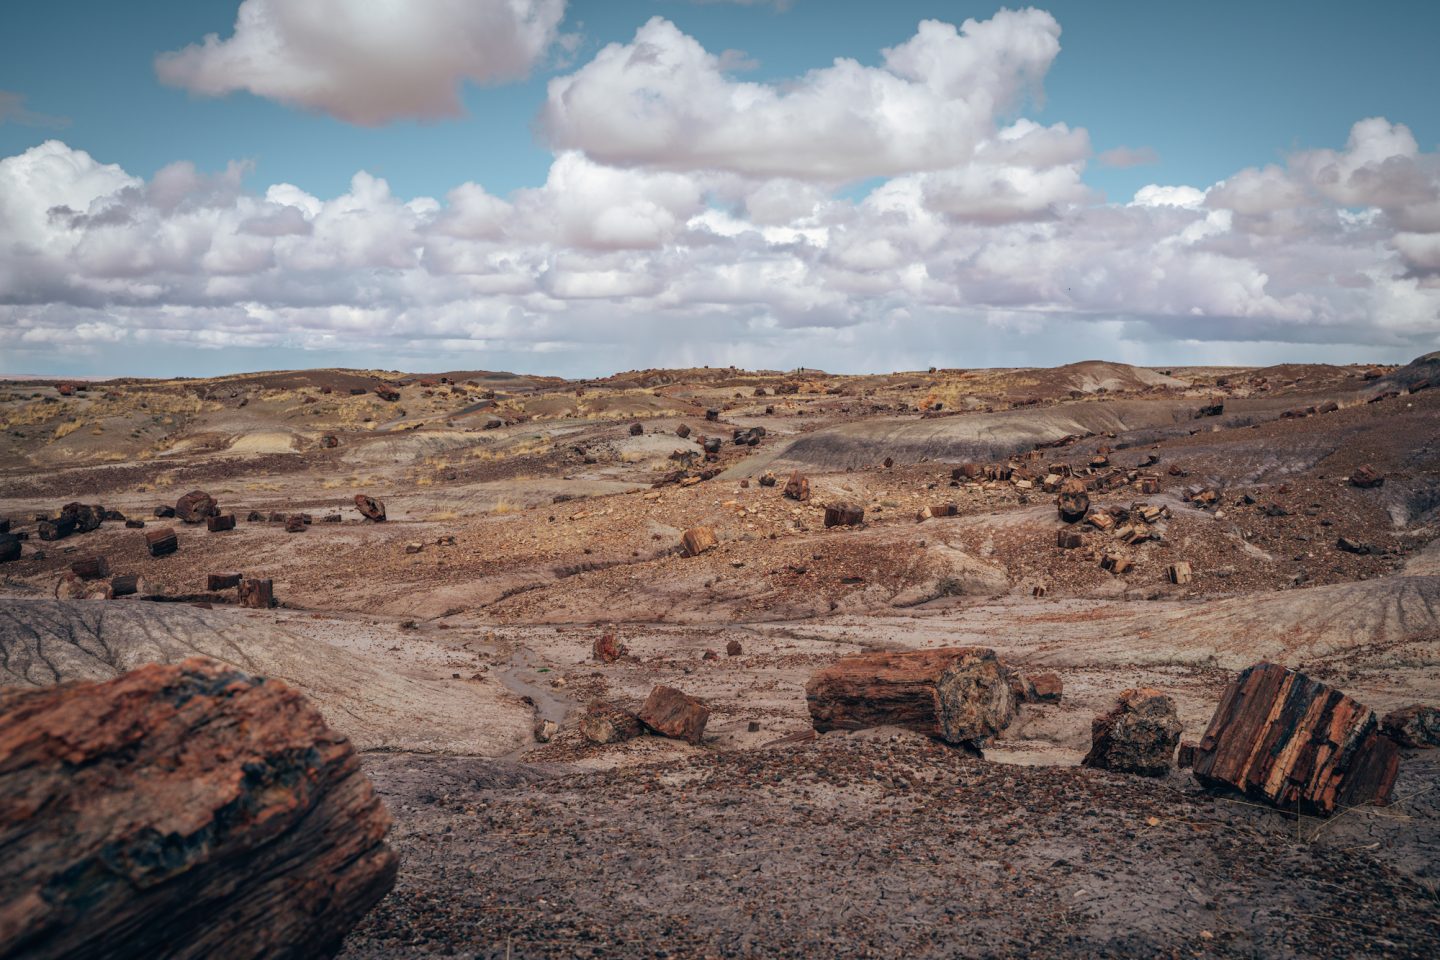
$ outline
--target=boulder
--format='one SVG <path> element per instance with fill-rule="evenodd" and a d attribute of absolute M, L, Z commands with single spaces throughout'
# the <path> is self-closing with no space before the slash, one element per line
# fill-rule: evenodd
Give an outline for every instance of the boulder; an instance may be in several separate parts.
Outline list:
<path fill-rule="evenodd" d="M 1398 748 L 1394 740 L 1383 734 L 1372 711 L 1340 691 L 1280 665 L 1264 662 L 1243 670 L 1227 688 L 1195 755 L 1194 774 L 1206 786 L 1231 788 L 1280 809 L 1327 816 L 1344 807 L 1388 800 L 1398 769 Z"/>
<path fill-rule="evenodd" d="M 1088 511 L 1090 504 L 1087 488 L 1083 480 L 1075 477 L 1068 477 L 1060 484 L 1056 501 L 1060 518 L 1067 523 L 1074 523 L 1083 519 Z"/>
<path fill-rule="evenodd" d="M 384 522 L 386 518 L 385 506 L 383 502 L 363 494 L 356 494 L 354 498 L 356 509 L 367 519 L 377 522 Z"/>
<path fill-rule="evenodd" d="M 1003 730 L 1015 716 L 1016 700 L 1010 685 L 1010 672 L 1002 666 L 991 649 L 978 647 L 961 647 L 899 652 L 866 653 L 842 659 L 812 675 L 806 686 L 807 704 L 815 730 L 822 733 L 834 730 L 855 730 L 888 725 L 897 726 L 953 743 L 975 746 Z"/>
<path fill-rule="evenodd" d="M 1414 704 L 1386 714 L 1380 723 L 1384 732 L 1402 746 L 1412 748 L 1432 748 L 1440 746 L 1440 708 L 1418 704 Z"/>
<path fill-rule="evenodd" d="M 111 681 L 5 692 L 0 698 L 0 845 L 6 852 L 0 883 L 0 958 L 196 958 L 331 957 L 350 928 L 393 886 L 399 859 L 384 843 L 390 822 L 347 739 L 333 732 L 301 694 L 279 680 L 258 678 L 198 657 L 173 665 L 150 664 Z"/>
<path fill-rule="evenodd" d="M 1092 721 L 1092 747 L 1082 761 L 1082 766 L 1148 776 L 1162 776 L 1172 768 L 1181 731 L 1176 709 L 1170 697 L 1154 688 L 1126 689 L 1120 694 L 1114 707 Z"/>
<path fill-rule="evenodd" d="M 588 705 L 578 722 L 580 733 L 589 742 L 602 745 L 626 741 L 641 735 L 644 731 L 639 718 L 634 714 L 615 705 L 596 700 Z"/>
<path fill-rule="evenodd" d="M 219 514 L 218 506 L 214 498 L 205 492 L 196 490 L 187 493 L 178 500 L 174 508 L 174 516 L 182 522 L 196 524 L 204 522 L 208 517 Z"/>
<path fill-rule="evenodd" d="M 637 716 L 646 728 L 666 737 L 683 740 L 699 746 L 702 741 L 705 727 L 709 717 L 709 709 L 704 702 L 671 687 L 660 685 L 654 687 Z"/>

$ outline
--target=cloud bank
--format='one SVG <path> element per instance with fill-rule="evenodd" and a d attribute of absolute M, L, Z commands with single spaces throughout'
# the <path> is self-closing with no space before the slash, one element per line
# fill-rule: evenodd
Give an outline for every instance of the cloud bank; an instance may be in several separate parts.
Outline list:
<path fill-rule="evenodd" d="M 715 363 L 850 370 L 956 364 L 1059 362 L 1098 354 L 1142 363 L 1408 356 L 1436 349 L 1440 320 L 1440 156 L 1422 151 L 1406 126 L 1377 117 L 1356 122 L 1343 148 L 1298 151 L 1283 164 L 1243 170 L 1213 185 L 1151 184 L 1127 202 L 1106 202 L 1082 182 L 1091 149 L 1087 131 L 1022 117 L 1058 50 L 1058 28 L 1049 15 L 1029 10 L 954 27 L 929 20 L 872 68 L 845 60 L 781 86 L 734 81 L 700 44 L 660 18 L 550 85 L 543 124 L 556 149 L 545 183 L 501 197 L 468 182 L 439 197 L 397 198 L 384 181 L 360 171 L 343 195 L 321 199 L 287 183 L 247 191 L 245 166 L 210 175 L 178 162 L 147 181 L 55 140 L 0 161 L 0 353 L 15 371 L 91 351 L 293 348 L 327 357 L 365 353 L 418 366 L 503 366 L 584 374 L 647 365 Z M 867 177 L 863 194 L 845 185 Z"/>

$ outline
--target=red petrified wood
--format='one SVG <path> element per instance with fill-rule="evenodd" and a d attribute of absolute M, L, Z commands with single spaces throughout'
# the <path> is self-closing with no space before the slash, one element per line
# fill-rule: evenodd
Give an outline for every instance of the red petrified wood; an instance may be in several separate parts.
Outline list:
<path fill-rule="evenodd" d="M 1388 800 L 1398 769 L 1398 748 L 1394 741 L 1381 733 L 1373 711 L 1337 690 L 1280 665 L 1263 662 L 1241 672 L 1228 688 L 1195 754 L 1194 772 L 1198 780 L 1210 786 L 1228 786 L 1283 809 L 1326 816 L 1343 807 Z"/>
<path fill-rule="evenodd" d="M 648 728 L 666 737 L 684 740 L 697 745 L 701 744 L 705 727 L 709 717 L 709 708 L 700 700 L 671 687 L 661 685 L 654 687 L 638 715 L 640 721 Z"/>
<path fill-rule="evenodd" d="M 0 958 L 237 958 L 334 956 L 348 930 L 394 883 L 398 858 L 384 843 L 390 822 L 346 739 L 332 731 L 300 693 L 279 680 L 257 678 L 197 657 L 174 665 L 151 664 L 109 682 L 0 693 L 0 848 L 5 851 L 0 881 Z"/>

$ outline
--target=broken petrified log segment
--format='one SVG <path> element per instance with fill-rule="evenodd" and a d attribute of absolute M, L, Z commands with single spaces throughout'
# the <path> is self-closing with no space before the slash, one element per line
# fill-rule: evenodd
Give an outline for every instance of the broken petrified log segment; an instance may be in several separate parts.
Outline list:
<path fill-rule="evenodd" d="M 1087 489 L 1083 480 L 1075 477 L 1069 477 L 1060 485 L 1057 497 L 1057 506 L 1060 517 L 1065 523 L 1075 523 L 1084 518 L 1089 509 L 1090 502 Z"/>
<path fill-rule="evenodd" d="M 685 556 L 694 557 L 716 547 L 719 543 L 713 528 L 701 526 L 689 529 L 685 531 L 682 537 L 682 549 Z"/>
<path fill-rule="evenodd" d="M 129 529 L 144 529 L 146 525 L 146 521 L 135 519 L 128 519 L 124 521 L 125 527 Z"/>
<path fill-rule="evenodd" d="M 726 643 L 726 655 L 730 657 L 740 656 L 743 651 L 742 645 L 738 640 L 732 639 Z"/>
<path fill-rule="evenodd" d="M 112 597 L 130 596 L 138 593 L 142 582 L 137 574 L 124 574 L 113 577 L 110 584 Z"/>
<path fill-rule="evenodd" d="M 1035 702 L 1050 703 L 1057 703 L 1061 701 L 1063 693 L 1063 683 L 1060 677 L 1054 673 L 1046 673 L 1033 676 L 1030 680 Z"/>
<path fill-rule="evenodd" d="M 1057 547 L 1061 549 L 1077 549 L 1083 545 L 1083 537 L 1077 532 L 1068 528 L 1057 531 Z"/>
<path fill-rule="evenodd" d="M 174 516 L 186 523 L 199 523 L 204 521 L 209 517 L 218 514 L 218 506 L 215 500 L 208 493 L 201 491 L 193 491 L 181 497 L 177 502 L 174 509 Z"/>
<path fill-rule="evenodd" d="M 806 699 L 814 728 L 822 733 L 834 730 L 856 730 L 885 725 L 898 726 L 952 743 L 976 744 L 1001 732 L 1015 716 L 1015 696 L 1009 682 L 1009 675 L 989 648 L 963 647 L 903 652 L 869 653 L 846 657 L 812 675 L 806 686 Z"/>
<path fill-rule="evenodd" d="M 304 516 L 296 514 L 291 516 L 286 519 L 285 531 L 288 533 L 300 532 L 304 532 L 306 528 Z"/>
<path fill-rule="evenodd" d="M 154 508 L 154 517 L 163 519 L 172 518 L 176 515 L 174 507 L 163 505 Z"/>
<path fill-rule="evenodd" d="M 1440 746 L 1440 708 L 1418 704 L 1414 704 L 1386 714 L 1381 722 L 1382 730 L 1402 746 L 1412 748 L 1432 748 Z"/>
<path fill-rule="evenodd" d="M 691 432 L 691 430 L 689 426 L 685 424 L 680 424 L 676 429 L 676 435 L 682 439 L 688 438 Z"/>
<path fill-rule="evenodd" d="M 1179 749 L 1177 757 L 1177 769 L 1193 769 L 1198 745 L 1192 741 L 1186 741 L 1182 740 L 1179 745 Z"/>
<path fill-rule="evenodd" d="M 857 505 L 841 503 L 825 506 L 824 521 L 824 527 L 845 526 L 857 526 L 863 524 L 864 508 Z"/>
<path fill-rule="evenodd" d="M 110 569 L 108 560 L 103 556 L 98 555 L 76 561 L 71 564 L 71 570 L 74 575 L 84 580 L 93 580 L 110 577 Z"/>
<path fill-rule="evenodd" d="M 1172 698 L 1153 688 L 1123 690 L 1112 709 L 1092 720 L 1092 746 L 1082 762 L 1083 766 L 1148 776 L 1162 776 L 1172 768 L 1181 728 Z"/>
<path fill-rule="evenodd" d="M 106 510 L 100 505 L 90 505 L 72 502 L 61 508 L 60 516 L 73 519 L 75 526 L 75 532 L 86 533 L 98 529 L 105 518 Z"/>
<path fill-rule="evenodd" d="M 76 530 L 76 522 L 74 517 L 63 515 L 52 520 L 41 520 L 38 525 L 38 533 L 41 540 L 48 541 L 55 541 L 63 539 L 73 534 Z"/>
<path fill-rule="evenodd" d="M 365 518 L 377 522 L 384 522 L 386 518 L 385 506 L 383 502 L 363 494 L 357 494 L 354 498 L 354 502 L 357 509 Z"/>
<path fill-rule="evenodd" d="M 1350 477 L 1351 484 L 1359 488 L 1374 488 L 1383 485 L 1385 479 L 1372 465 L 1366 464 L 1356 470 Z"/>
<path fill-rule="evenodd" d="M 235 515 L 233 514 L 215 515 L 206 518 L 207 529 L 211 532 L 221 532 L 233 530 L 235 528 L 236 520 Z"/>
<path fill-rule="evenodd" d="M 240 583 L 238 593 L 238 601 L 240 606 L 249 608 L 262 609 L 269 609 L 275 606 L 275 602 L 273 594 L 273 581 L 269 579 L 246 579 Z"/>
<path fill-rule="evenodd" d="M 702 742 L 704 730 L 709 717 L 709 709 L 704 702 L 671 687 L 660 685 L 654 687 L 638 715 L 639 719 L 646 727 L 663 736 L 683 740 L 698 745 Z"/>
<path fill-rule="evenodd" d="M 0 849 L 6 850 L 6 869 L 0 872 L 0 956 L 40 960 L 102 956 L 122 960 L 156 957 L 331 957 L 347 932 L 393 885 L 399 859 L 384 843 L 390 821 L 345 738 L 333 732 L 301 694 L 279 680 L 256 678 L 199 657 L 174 665 L 150 664 L 112 681 L 9 692 L 0 702 L 0 795 L 12 800 L 0 808 Z"/>
<path fill-rule="evenodd" d="M 0 533 L 0 562 L 8 562 L 20 559 L 22 551 L 22 541 L 15 535 L 8 533 Z"/>
<path fill-rule="evenodd" d="M 144 535 L 149 553 L 153 557 L 164 556 L 175 552 L 178 548 L 178 538 L 174 529 L 169 527 L 147 530 Z"/>
<path fill-rule="evenodd" d="M 796 470 L 791 474 L 784 487 L 782 493 L 783 497 L 801 502 L 807 502 L 810 498 L 810 487 L 808 478 Z"/>
<path fill-rule="evenodd" d="M 1383 734 L 1371 710 L 1333 688 L 1277 664 L 1264 662 L 1243 670 L 1227 688 L 1198 749 L 1194 769 L 1195 775 L 1205 786 L 1226 786 L 1287 811 L 1328 815 L 1343 807 L 1388 800 L 1399 767 L 1396 741 Z"/>
<path fill-rule="evenodd" d="M 612 632 L 606 632 L 594 640 L 592 644 L 592 655 L 596 661 L 604 663 L 614 663 L 629 653 L 628 649 Z"/>
<path fill-rule="evenodd" d="M 1188 562 L 1183 561 L 1179 561 L 1167 567 L 1167 576 L 1171 583 L 1177 585 L 1189 585 L 1192 581 L 1192 571 Z"/>
<path fill-rule="evenodd" d="M 581 735 L 587 740 L 596 744 L 607 744 L 621 742 L 635 738 L 643 733 L 643 726 L 636 715 L 615 705 L 596 700 L 588 705 L 584 714 L 579 718 L 578 725 Z"/>
<path fill-rule="evenodd" d="M 217 574 L 207 574 L 207 591 L 212 592 L 238 587 L 243 579 L 243 575 L 239 573 Z"/>

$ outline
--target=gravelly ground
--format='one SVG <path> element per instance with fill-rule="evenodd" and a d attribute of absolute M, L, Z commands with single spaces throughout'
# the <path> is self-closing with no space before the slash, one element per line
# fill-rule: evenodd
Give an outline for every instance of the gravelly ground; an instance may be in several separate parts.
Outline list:
<path fill-rule="evenodd" d="M 1326 824 L 1203 794 L 1184 773 L 1155 782 L 1068 767 L 1017 767 L 984 762 L 918 737 L 884 731 L 602 772 L 570 773 L 470 759 L 371 754 L 366 767 L 398 820 L 392 837 L 404 860 L 398 888 L 349 937 L 344 957 L 677 957 L 806 956 L 919 957 L 1199 956 L 1432 957 L 1440 947 L 1440 757 L 1408 755 L 1393 807 L 1352 812 Z"/>

